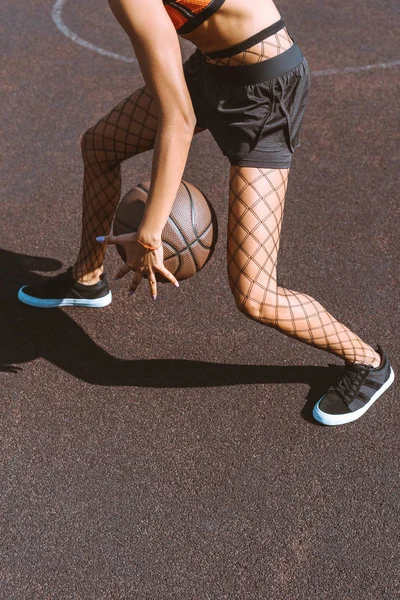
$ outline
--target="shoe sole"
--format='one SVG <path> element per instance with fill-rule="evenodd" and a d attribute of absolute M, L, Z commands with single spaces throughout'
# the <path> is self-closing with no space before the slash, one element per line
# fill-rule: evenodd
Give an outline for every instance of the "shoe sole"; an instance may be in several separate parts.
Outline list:
<path fill-rule="evenodd" d="M 76 299 L 72 298 L 56 299 L 40 299 L 28 295 L 23 292 L 25 286 L 18 291 L 18 299 L 22 302 L 28 305 L 39 308 L 55 308 L 69 306 L 95 308 L 99 308 L 104 307 L 110 304 L 112 300 L 112 294 L 110 290 L 107 295 L 103 297 L 95 299 Z"/>
<path fill-rule="evenodd" d="M 314 407 L 313 412 L 313 416 L 315 420 L 325 425 L 335 426 L 336 425 L 345 424 L 356 420 L 364 414 L 372 405 L 388 388 L 393 382 L 395 377 L 392 367 L 390 367 L 390 375 L 388 379 L 376 393 L 372 397 L 368 403 L 362 408 L 349 414 L 341 415 L 332 415 L 324 412 L 319 409 L 319 405 L 326 394 L 323 395 Z"/>

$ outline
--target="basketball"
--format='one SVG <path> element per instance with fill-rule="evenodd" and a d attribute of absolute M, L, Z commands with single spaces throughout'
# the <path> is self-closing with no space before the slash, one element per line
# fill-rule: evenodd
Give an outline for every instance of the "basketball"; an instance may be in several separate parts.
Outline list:
<path fill-rule="evenodd" d="M 208 198 L 195 186 L 182 180 L 172 209 L 162 233 L 162 243 L 164 255 L 164 266 L 179 280 L 183 280 L 192 276 L 202 269 L 212 256 L 217 241 L 218 229 L 216 214 Z M 149 190 L 150 182 L 136 184 L 121 200 L 116 211 L 113 226 L 113 236 L 137 231 L 142 219 Z M 116 247 L 123 261 L 127 261 L 124 247 L 118 245 Z M 168 281 L 162 274 L 156 273 L 156 280 L 164 283 Z"/>

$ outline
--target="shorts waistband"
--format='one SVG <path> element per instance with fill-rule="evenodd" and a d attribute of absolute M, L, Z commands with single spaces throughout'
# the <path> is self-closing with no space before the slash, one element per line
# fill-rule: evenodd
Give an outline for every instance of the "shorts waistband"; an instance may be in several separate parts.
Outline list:
<path fill-rule="evenodd" d="M 276 56 L 257 63 L 240 66 L 219 66 L 208 63 L 205 59 L 203 54 L 204 67 L 207 74 L 221 82 L 248 85 L 255 83 L 260 83 L 277 77 L 294 68 L 301 63 L 304 57 L 297 43 L 293 40 L 293 45 L 287 50 Z"/>

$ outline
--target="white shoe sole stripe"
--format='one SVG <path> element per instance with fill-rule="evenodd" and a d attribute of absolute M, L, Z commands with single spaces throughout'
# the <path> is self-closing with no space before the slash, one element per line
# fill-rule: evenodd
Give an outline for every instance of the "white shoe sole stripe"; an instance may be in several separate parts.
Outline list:
<path fill-rule="evenodd" d="M 362 408 L 356 411 L 342 415 L 332 415 L 324 412 L 319 409 L 319 405 L 326 394 L 324 394 L 313 408 L 313 417 L 319 422 L 323 424 L 332 426 L 336 425 L 345 424 L 356 420 L 363 415 L 393 382 L 395 378 L 393 368 L 390 366 L 390 375 L 388 379 L 377 392 L 373 395 L 368 403 Z"/>
<path fill-rule="evenodd" d="M 110 290 L 107 295 L 103 297 L 95 299 L 75 299 L 71 298 L 59 299 L 42 299 L 27 295 L 23 290 L 25 286 L 18 291 L 18 299 L 22 302 L 28 305 L 39 308 L 55 308 L 67 306 L 73 306 L 95 308 L 99 308 L 104 307 L 110 304 L 112 300 L 112 294 Z"/>

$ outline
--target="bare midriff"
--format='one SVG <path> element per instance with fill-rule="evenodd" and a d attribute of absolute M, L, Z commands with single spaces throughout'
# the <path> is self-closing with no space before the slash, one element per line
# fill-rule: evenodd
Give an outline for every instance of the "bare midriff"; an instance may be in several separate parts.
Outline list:
<path fill-rule="evenodd" d="M 280 14 L 272 0 L 226 0 L 220 9 L 194 31 L 181 37 L 190 41 L 205 54 L 234 46 L 273 24 L 281 18 Z M 252 47 L 234 56 L 227 58 L 210 59 L 206 57 L 207 61 L 211 64 L 223 66 L 238 66 L 260 62 L 276 56 L 290 48 L 293 44 L 286 27 Z"/>

